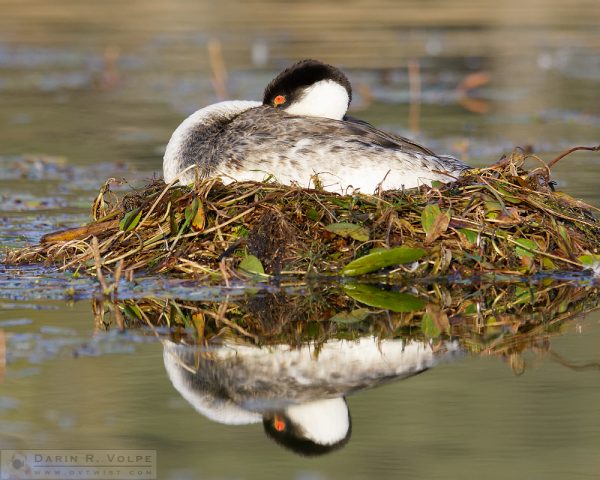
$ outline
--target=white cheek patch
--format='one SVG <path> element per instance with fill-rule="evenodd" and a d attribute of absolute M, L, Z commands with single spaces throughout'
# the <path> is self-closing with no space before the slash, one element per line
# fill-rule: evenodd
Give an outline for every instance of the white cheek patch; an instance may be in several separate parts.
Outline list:
<path fill-rule="evenodd" d="M 319 400 L 309 403 L 291 406 L 286 409 L 286 413 L 291 421 L 302 429 L 307 438 L 320 445 L 332 445 L 342 440 L 347 436 L 350 425 L 348 409 L 345 400 L 342 398 L 329 399 Z"/>
<path fill-rule="evenodd" d="M 312 85 L 306 89 L 302 97 L 290 105 L 286 110 L 287 113 L 294 115 L 321 117 L 342 120 L 347 111 L 349 102 L 349 96 L 347 90 L 341 85 L 331 80 L 322 80 Z"/>

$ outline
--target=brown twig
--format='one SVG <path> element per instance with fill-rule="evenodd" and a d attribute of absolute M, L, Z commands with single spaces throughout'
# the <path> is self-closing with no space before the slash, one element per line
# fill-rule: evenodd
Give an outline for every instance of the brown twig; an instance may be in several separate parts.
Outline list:
<path fill-rule="evenodd" d="M 97 236 L 104 232 L 111 230 L 119 225 L 119 220 L 113 220 L 94 224 L 92 224 L 81 227 L 72 228 L 50 233 L 42 236 L 40 243 L 61 242 L 67 242 L 73 240 L 82 239 L 89 236 Z"/>
<path fill-rule="evenodd" d="M 592 370 L 596 370 L 600 371 L 600 362 L 575 363 L 568 360 L 564 357 L 560 355 L 552 350 L 550 350 L 549 353 L 552 359 L 558 363 L 572 370 L 579 371 Z"/>
<path fill-rule="evenodd" d="M 600 151 L 600 145 L 592 147 L 582 146 L 577 146 L 569 149 L 559 155 L 550 162 L 549 162 L 547 166 L 549 170 L 551 168 L 563 158 L 567 156 L 576 151 L 584 150 L 585 151 Z"/>
<path fill-rule="evenodd" d="M 108 294 L 110 290 L 102 271 L 102 267 L 100 251 L 97 237 L 95 235 L 92 239 L 91 247 L 94 260 L 97 278 L 101 286 L 104 295 Z"/>
<path fill-rule="evenodd" d="M 114 296 L 116 297 L 118 290 L 118 288 L 123 271 L 124 264 L 124 260 L 122 258 L 118 263 L 114 273 L 113 286 L 112 288 Z"/>

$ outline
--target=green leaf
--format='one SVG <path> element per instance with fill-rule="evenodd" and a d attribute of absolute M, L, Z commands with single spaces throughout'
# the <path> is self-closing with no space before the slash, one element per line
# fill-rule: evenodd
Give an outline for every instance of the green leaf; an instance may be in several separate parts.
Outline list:
<path fill-rule="evenodd" d="M 321 332 L 320 326 L 320 322 L 310 322 L 305 326 L 304 330 L 304 334 L 309 338 L 313 338 L 314 339 L 318 338 Z"/>
<path fill-rule="evenodd" d="M 341 222 L 337 223 L 331 224 L 325 227 L 326 230 L 343 237 L 350 237 L 356 240 L 364 242 L 369 240 L 369 233 L 368 229 L 362 226 L 355 224 L 347 222 Z"/>
<path fill-rule="evenodd" d="M 246 238 L 248 237 L 250 232 L 249 231 L 245 226 L 241 225 L 232 228 L 232 232 L 233 236 L 240 238 Z"/>
<path fill-rule="evenodd" d="M 427 235 L 433 230 L 437 217 L 442 214 L 441 210 L 437 204 L 427 204 L 423 210 L 421 216 L 421 222 L 424 230 Z"/>
<path fill-rule="evenodd" d="M 478 233 L 478 232 L 469 229 L 463 228 L 459 229 L 459 231 L 464 235 L 469 243 L 473 245 L 477 243 Z"/>
<path fill-rule="evenodd" d="M 185 220 L 187 224 L 191 223 L 195 217 L 198 211 L 199 205 L 199 201 L 197 197 L 195 197 L 192 202 L 190 206 L 189 204 L 185 209 Z"/>
<path fill-rule="evenodd" d="M 128 304 L 123 307 L 123 309 L 125 314 L 130 318 L 136 320 L 143 320 L 143 315 L 142 317 L 141 311 L 137 305 L 133 304 Z"/>
<path fill-rule="evenodd" d="M 350 209 L 351 207 L 351 201 L 343 198 L 338 198 L 334 197 L 330 199 L 331 203 L 346 209 Z"/>
<path fill-rule="evenodd" d="M 481 263 L 483 260 L 482 256 L 477 254 L 470 254 L 466 252 L 463 253 L 463 254 L 466 259 L 469 259 L 479 263 Z"/>
<path fill-rule="evenodd" d="M 450 216 L 449 212 L 442 212 L 437 204 L 428 204 L 423 210 L 421 217 L 421 222 L 426 235 L 425 243 L 427 244 L 432 242 L 448 229 L 450 221 Z"/>
<path fill-rule="evenodd" d="M 488 213 L 499 212 L 503 211 L 502 205 L 497 201 L 493 200 L 489 200 L 484 202 L 485 208 Z"/>
<path fill-rule="evenodd" d="M 429 338 L 436 338 L 440 336 L 441 332 L 433 316 L 428 313 L 424 313 L 421 325 L 421 329 L 425 336 Z"/>
<path fill-rule="evenodd" d="M 582 265 L 591 267 L 595 265 L 596 264 L 600 263 L 600 255 L 595 255 L 591 254 L 593 255 L 582 255 L 577 258 Z"/>
<path fill-rule="evenodd" d="M 376 271 L 386 267 L 396 265 L 413 262 L 423 257 L 426 253 L 425 249 L 402 246 L 387 250 L 370 253 L 364 256 L 350 262 L 342 270 L 343 276 L 354 276 L 361 275 Z"/>
<path fill-rule="evenodd" d="M 251 274 L 265 275 L 264 267 L 261 262 L 256 256 L 252 255 L 248 255 L 241 261 L 238 267 L 239 269 Z"/>
<path fill-rule="evenodd" d="M 311 207 L 307 210 L 306 215 L 309 219 L 316 222 L 317 220 L 318 222 L 321 217 L 321 216 L 317 210 Z"/>
<path fill-rule="evenodd" d="M 558 231 L 561 237 L 566 243 L 570 245 L 570 237 L 568 232 L 564 225 L 559 225 L 558 227 Z"/>
<path fill-rule="evenodd" d="M 556 264 L 549 258 L 546 258 L 546 257 L 542 259 L 542 264 L 544 269 L 551 270 L 556 270 L 557 268 Z"/>
<path fill-rule="evenodd" d="M 202 202 L 197 198 L 195 198 L 192 204 L 192 210 L 195 209 L 195 213 L 191 220 L 191 226 L 194 231 L 200 231 L 204 229 L 206 219 L 205 214 L 204 208 Z"/>
<path fill-rule="evenodd" d="M 503 201 L 514 204 L 519 204 L 523 201 L 519 198 L 514 196 L 508 191 L 502 188 L 496 186 L 497 191 L 501 194 Z"/>
<path fill-rule="evenodd" d="M 385 309 L 397 312 L 410 312 L 424 308 L 427 302 L 420 298 L 409 294 L 384 290 L 373 285 L 363 284 L 346 284 L 344 288 L 345 293 L 359 302 L 373 307 Z"/>
<path fill-rule="evenodd" d="M 141 208 L 137 208 L 133 210 L 128 212 L 127 212 L 119 224 L 119 229 L 126 232 L 134 229 L 138 225 L 143 213 Z"/>
<path fill-rule="evenodd" d="M 538 246 L 536 242 L 532 240 L 528 239 L 516 239 L 515 241 L 519 246 L 516 247 L 515 252 L 518 257 L 521 258 L 525 257 L 534 258 L 535 253 L 529 250 L 537 250 Z"/>
<path fill-rule="evenodd" d="M 359 308 L 353 310 L 349 312 L 339 312 L 329 319 L 331 321 L 342 324 L 349 324 L 361 322 L 365 319 L 372 313 L 370 309 L 364 308 Z"/>
<path fill-rule="evenodd" d="M 516 298 L 516 303 L 525 304 L 533 303 L 534 299 L 534 293 L 531 287 L 525 287 L 517 286 L 515 290 L 514 294 Z"/>
<path fill-rule="evenodd" d="M 200 204 L 198 198 L 194 198 L 191 204 L 186 207 L 184 211 L 184 216 L 185 220 L 179 228 L 178 235 L 184 233 L 192 223 L 196 217 Z"/>
<path fill-rule="evenodd" d="M 463 312 L 463 314 L 468 315 L 470 315 L 478 313 L 477 304 L 473 303 L 468 305 L 467 305 Z"/>

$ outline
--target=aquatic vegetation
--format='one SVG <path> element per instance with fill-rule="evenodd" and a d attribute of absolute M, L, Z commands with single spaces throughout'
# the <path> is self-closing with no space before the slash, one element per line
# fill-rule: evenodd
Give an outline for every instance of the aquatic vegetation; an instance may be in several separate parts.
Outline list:
<path fill-rule="evenodd" d="M 197 181 L 195 186 L 175 186 L 156 181 L 133 193 L 118 195 L 110 190 L 110 180 L 103 186 L 92 207 L 93 222 L 82 227 L 45 235 L 39 245 L 9 252 L 7 263 L 43 262 L 100 274 L 103 269 L 132 276 L 139 271 L 201 277 L 217 282 L 250 275 L 262 280 L 272 275 L 327 276 L 385 275 L 389 278 L 448 276 L 463 278 L 485 273 L 508 274 L 531 274 L 555 270 L 582 271 L 597 262 L 600 251 L 600 223 L 597 218 L 598 209 L 554 190 L 547 164 L 528 172 L 522 167 L 526 157 L 518 150 L 491 167 L 467 172 L 455 182 L 405 191 L 384 191 L 375 196 L 356 193 L 344 195 L 270 183 L 239 182 L 225 186 L 216 179 Z"/>
<path fill-rule="evenodd" d="M 547 352 L 551 337 L 562 333 L 574 321 L 597 309 L 600 302 L 600 292 L 596 286 L 579 286 L 563 282 L 543 280 L 536 283 L 508 283 L 465 285 L 428 283 L 406 286 L 348 282 L 286 291 L 248 293 L 246 297 L 225 301 L 206 301 L 198 302 L 157 297 L 124 300 L 115 302 L 99 299 L 92 300 L 96 326 L 102 329 L 145 329 L 161 338 L 190 345 L 206 346 L 223 343 L 260 346 L 285 345 L 295 348 L 305 345 L 313 345 L 317 356 L 320 346 L 332 340 L 357 340 L 366 336 L 388 339 L 418 340 L 441 346 L 452 339 L 466 352 L 507 358 L 523 367 L 520 355 L 526 351 Z"/>

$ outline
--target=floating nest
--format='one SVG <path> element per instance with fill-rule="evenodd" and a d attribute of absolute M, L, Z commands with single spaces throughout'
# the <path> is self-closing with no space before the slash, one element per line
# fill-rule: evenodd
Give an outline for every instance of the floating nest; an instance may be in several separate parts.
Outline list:
<path fill-rule="evenodd" d="M 345 195 L 272 183 L 243 182 L 224 185 L 216 179 L 200 180 L 193 186 L 175 186 L 156 181 L 143 188 L 120 196 L 110 190 L 111 180 L 105 183 L 93 205 L 91 224 L 82 227 L 46 235 L 40 244 L 9 252 L 5 261 L 12 264 L 40 262 L 58 265 L 64 269 L 85 270 L 102 276 L 102 270 L 132 276 L 138 271 L 200 277 L 217 282 L 236 276 L 342 276 L 373 275 L 425 277 L 438 276 L 470 277 L 477 274 L 494 273 L 527 275 L 550 270 L 580 271 L 593 265 L 600 259 L 600 226 L 597 209 L 554 189 L 547 165 L 528 172 L 522 167 L 527 157 L 518 151 L 489 168 L 470 170 L 454 182 L 404 191 L 384 191 L 374 195 L 356 193 Z"/>

